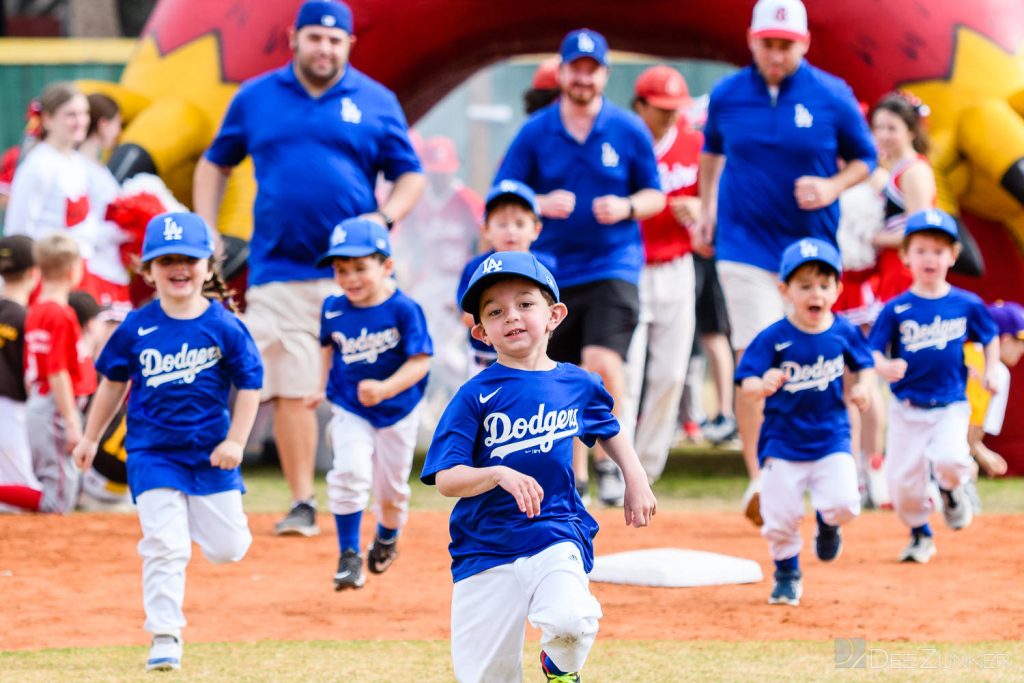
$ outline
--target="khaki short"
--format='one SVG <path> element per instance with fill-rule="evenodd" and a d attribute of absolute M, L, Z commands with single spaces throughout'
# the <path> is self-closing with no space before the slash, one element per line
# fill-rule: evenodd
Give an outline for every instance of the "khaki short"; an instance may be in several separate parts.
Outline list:
<path fill-rule="evenodd" d="M 340 290 L 333 280 L 317 280 L 286 282 L 273 282 L 249 288 L 246 293 L 247 306 L 244 318 L 258 348 L 264 364 L 264 376 L 261 400 L 275 398 L 302 398 L 316 391 L 319 387 L 321 367 L 321 347 L 319 341 L 320 316 L 323 302 L 327 296 L 340 294 Z"/>
<path fill-rule="evenodd" d="M 737 351 L 745 350 L 757 334 L 770 325 L 784 317 L 785 311 L 783 299 L 778 287 L 779 280 L 777 274 L 748 264 L 726 261 L 717 261 L 718 275 L 725 300 L 731 330 L 730 339 L 733 349 Z"/>

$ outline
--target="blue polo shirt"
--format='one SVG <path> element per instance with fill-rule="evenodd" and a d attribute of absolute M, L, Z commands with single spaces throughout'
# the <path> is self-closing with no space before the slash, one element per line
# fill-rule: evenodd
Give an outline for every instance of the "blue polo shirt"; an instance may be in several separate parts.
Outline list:
<path fill-rule="evenodd" d="M 946 295 L 932 299 L 921 297 L 908 290 L 886 304 L 872 328 L 869 340 L 872 349 L 893 358 L 902 358 L 908 363 L 904 378 L 891 385 L 892 392 L 898 398 L 919 407 L 939 407 L 966 400 L 967 369 L 964 362 L 963 347 L 968 340 L 988 344 L 999 332 L 984 303 L 977 295 L 952 286 Z"/>
<path fill-rule="evenodd" d="M 495 183 L 508 178 L 522 181 L 540 195 L 561 189 L 573 192 L 576 199 L 574 212 L 565 219 L 543 218 L 543 230 L 531 250 L 550 254 L 557 259 L 559 287 L 570 287 L 607 279 L 618 279 L 637 284 L 644 261 L 644 252 L 639 222 L 629 219 L 612 225 L 601 225 L 595 219 L 592 208 L 593 199 L 607 195 L 628 196 L 642 189 L 662 189 L 650 134 L 639 118 L 604 99 L 602 107 L 586 140 L 581 144 L 567 132 L 562 122 L 557 101 L 536 113 L 526 122 L 513 141 L 496 175 Z"/>
<path fill-rule="evenodd" d="M 393 92 L 349 65 L 340 81 L 318 98 L 311 97 L 295 76 L 291 63 L 244 83 L 230 104 L 218 135 L 204 156 L 218 166 L 236 166 L 249 154 L 253 158 L 258 188 L 254 209 L 254 229 L 250 244 L 249 273 L 250 285 L 331 277 L 330 268 L 316 269 L 315 260 L 328 249 L 330 230 L 341 220 L 374 211 L 378 207 L 374 192 L 378 171 L 391 181 L 408 172 L 421 172 L 421 166 L 408 138 L 406 119 Z"/>
<path fill-rule="evenodd" d="M 803 61 L 795 73 L 781 82 L 775 103 L 763 78 L 754 66 L 748 66 L 722 81 L 711 93 L 705 132 L 705 152 L 726 156 L 727 161 L 721 175 L 718 197 L 716 256 L 719 260 L 746 263 L 775 273 L 784 249 L 800 238 L 815 237 L 836 245 L 839 211 L 839 202 L 815 211 L 800 210 L 794 196 L 794 182 L 801 176 L 831 177 L 838 172 L 837 159 L 861 160 L 873 168 L 876 162 L 876 152 L 870 132 L 850 87 L 842 80 Z"/>

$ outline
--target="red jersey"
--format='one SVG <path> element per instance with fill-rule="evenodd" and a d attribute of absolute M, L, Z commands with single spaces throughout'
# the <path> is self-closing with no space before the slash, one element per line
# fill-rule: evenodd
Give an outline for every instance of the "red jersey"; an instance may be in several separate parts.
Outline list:
<path fill-rule="evenodd" d="M 66 370 L 69 374 L 75 397 L 88 396 L 96 390 L 97 378 L 94 366 L 82 344 L 81 329 L 73 309 L 68 305 L 50 301 L 30 304 L 25 322 L 25 362 L 26 384 L 42 395 L 50 394 L 49 376 Z"/>
<path fill-rule="evenodd" d="M 681 121 L 676 128 L 672 129 L 654 146 L 662 187 L 668 198 L 698 195 L 698 174 L 700 154 L 703 146 L 703 134 L 693 129 L 685 122 Z M 667 204 L 663 212 L 641 222 L 647 263 L 660 263 L 680 257 L 691 251 L 690 235 L 687 228 L 676 220 L 670 208 Z"/>

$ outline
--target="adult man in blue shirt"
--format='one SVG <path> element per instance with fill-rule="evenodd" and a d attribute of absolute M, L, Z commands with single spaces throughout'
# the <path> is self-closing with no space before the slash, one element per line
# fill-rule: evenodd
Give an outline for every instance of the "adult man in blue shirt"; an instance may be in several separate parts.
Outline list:
<path fill-rule="evenodd" d="M 558 264 L 555 274 L 571 314 L 554 333 L 549 352 L 555 360 L 577 363 L 601 376 L 617 407 L 621 404 L 625 386 L 624 361 L 638 319 L 639 301 L 637 285 L 645 256 L 638 220 L 660 213 L 665 204 L 649 132 L 637 117 L 602 98 L 608 75 L 608 45 L 603 35 L 586 28 L 570 32 L 562 42 L 558 77 L 563 96 L 531 117 L 515 137 L 494 180 L 512 179 L 522 181 L 536 191 L 544 226 L 534 250 L 552 255 Z M 601 500 L 608 504 L 621 504 L 623 488 L 620 473 L 604 453 L 594 456 Z M 580 490 L 586 492 L 588 475 L 585 451 L 578 450 L 573 461 Z"/>
<path fill-rule="evenodd" d="M 759 0 L 754 9 L 748 40 L 754 63 L 718 84 L 711 94 L 700 170 L 702 214 L 694 232 L 694 249 L 712 243 L 717 228 L 716 250 L 719 275 L 726 300 L 737 360 L 757 333 L 784 315 L 776 270 L 783 248 L 801 238 L 814 237 L 836 245 L 839 193 L 866 178 L 875 163 L 876 154 L 869 130 L 848 84 L 804 61 L 810 39 L 805 8 L 800 0 Z M 764 402 L 738 394 L 736 410 L 744 457 L 752 481 L 743 500 L 747 515 L 759 526 L 757 440 Z M 846 162 L 841 170 L 837 165 L 839 157 Z"/>
<path fill-rule="evenodd" d="M 421 167 L 409 141 L 404 115 L 394 94 L 347 63 L 354 42 L 352 12 L 343 2 L 310 0 L 301 7 L 289 41 L 295 55 L 288 65 L 244 83 L 232 101 L 218 136 L 197 166 L 194 181 L 195 210 L 214 226 L 230 170 L 251 154 L 258 184 L 251 244 L 247 321 L 267 367 L 262 398 L 274 400 L 274 437 L 293 499 L 292 511 L 276 527 L 277 534 L 318 534 L 314 503 L 313 474 L 318 431 L 315 413 L 303 405 L 303 397 L 313 392 L 320 377 L 319 312 L 325 296 L 337 293 L 328 268 L 316 268 L 317 257 L 327 249 L 331 229 L 343 219 L 361 215 L 387 226 L 404 216 L 419 197 L 424 184 Z M 379 172 L 395 183 L 388 198 L 379 207 L 374 192 Z"/>

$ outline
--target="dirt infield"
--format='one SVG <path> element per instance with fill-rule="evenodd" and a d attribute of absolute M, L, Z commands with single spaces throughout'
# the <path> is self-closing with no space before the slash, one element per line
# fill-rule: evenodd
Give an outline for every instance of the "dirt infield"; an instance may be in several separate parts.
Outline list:
<path fill-rule="evenodd" d="M 1024 515 L 985 515 L 963 533 L 937 529 L 938 556 L 927 566 L 898 564 L 895 559 L 906 538 L 893 514 L 877 513 L 864 516 L 846 529 L 844 555 L 833 565 L 822 564 L 804 547 L 805 596 L 799 608 L 766 605 L 771 579 L 756 585 L 681 589 L 654 589 L 593 584 L 604 610 L 601 639 L 759 640 L 864 637 L 875 640 L 947 641 L 1018 640 L 1024 638 L 1024 607 L 1018 599 L 1024 567 Z M 272 537 L 273 515 L 251 515 L 255 541 L 247 559 L 236 565 L 212 566 L 196 551 L 188 576 L 186 611 L 190 624 L 185 635 L 190 642 L 349 639 L 447 639 L 451 587 L 447 551 L 447 514 L 417 510 L 402 537 L 400 558 L 385 576 L 370 576 L 363 590 L 335 593 L 330 585 L 336 559 L 336 543 L 329 518 L 320 519 L 326 533 L 314 539 Z M 135 516 L 79 514 L 68 517 L 0 516 L 0 650 L 143 644 L 140 563 L 134 549 L 139 533 Z M 770 577 L 766 544 L 739 514 L 663 512 L 650 530 L 626 530 L 617 511 L 601 511 L 597 553 L 645 547 L 677 546 L 755 558 Z M 804 540 L 813 538 L 812 520 L 805 522 Z"/>

